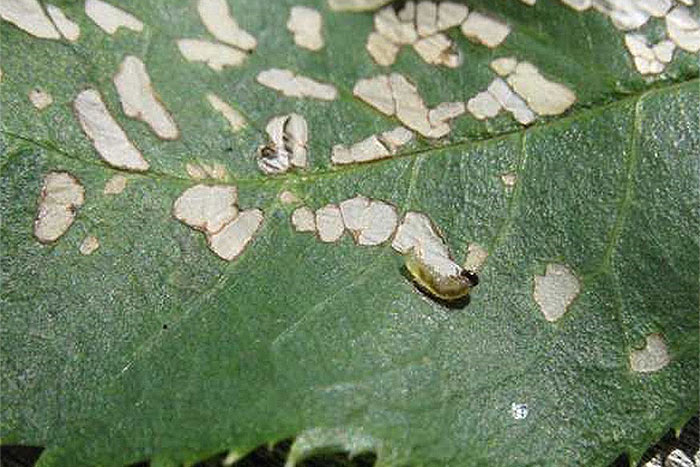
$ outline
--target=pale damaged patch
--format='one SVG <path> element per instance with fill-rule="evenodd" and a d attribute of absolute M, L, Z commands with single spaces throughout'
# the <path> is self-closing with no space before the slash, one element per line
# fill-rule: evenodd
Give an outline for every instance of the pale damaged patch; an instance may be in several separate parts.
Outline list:
<path fill-rule="evenodd" d="M 171 115 L 165 108 L 157 96 L 152 86 L 151 81 L 144 64 L 140 59 L 134 56 L 125 57 L 113 79 L 116 88 L 124 111 L 127 116 L 140 120 L 148 124 L 154 133 L 162 139 L 171 140 L 176 139 L 179 135 L 178 129 Z"/>
<path fill-rule="evenodd" d="M 386 131 L 378 135 L 372 135 L 366 139 L 352 145 L 349 148 L 343 145 L 336 145 L 332 147 L 331 161 L 335 164 L 346 164 L 366 162 L 386 158 L 395 154 L 400 147 L 410 142 L 413 137 L 413 133 L 403 127 L 397 127 L 392 130 Z"/>
<path fill-rule="evenodd" d="M 173 214 L 175 218 L 195 229 L 211 234 L 218 232 L 227 224 L 235 219 L 238 215 L 238 209 L 236 205 L 237 197 L 236 187 L 230 186 L 217 186 L 197 185 L 188 189 L 180 195 L 173 205 Z"/>
<path fill-rule="evenodd" d="M 487 90 L 498 102 L 500 106 L 510 113 L 518 122 L 524 125 L 528 125 L 536 119 L 536 115 L 520 97 L 514 93 L 502 78 L 496 78 L 489 86 Z"/>
<path fill-rule="evenodd" d="M 662 41 L 652 47 L 648 45 L 646 38 L 639 34 L 625 34 L 625 45 L 632 56 L 636 68 L 642 74 L 656 74 L 661 73 L 664 69 L 666 64 L 670 62 L 672 58 L 675 45 L 672 41 L 668 40 Z"/>
<path fill-rule="evenodd" d="M 178 48 L 185 59 L 191 62 L 204 62 L 212 69 L 216 71 L 221 71 L 224 67 L 231 66 L 239 66 L 245 61 L 247 54 L 240 50 L 223 44 L 197 39 L 179 39 L 177 42 Z"/>
<path fill-rule="evenodd" d="M 366 246 L 373 246 L 381 244 L 388 240 L 396 229 L 398 221 L 398 215 L 395 207 L 385 202 L 377 200 L 372 200 L 360 195 L 340 203 L 340 209 L 345 227 L 350 232 L 356 244 Z"/>
<path fill-rule="evenodd" d="M 74 22 L 67 18 L 63 11 L 58 7 L 52 4 L 48 4 L 46 7 L 47 11 L 51 19 L 64 38 L 72 42 L 74 42 L 78 40 L 80 36 L 80 29 L 77 23 Z"/>
<path fill-rule="evenodd" d="M 392 242 L 392 248 L 402 254 L 406 254 L 410 250 L 414 248 L 419 248 L 425 255 L 449 258 L 449 252 L 447 247 L 441 236 L 431 221 L 425 214 L 411 211 L 406 213 L 400 225 Z"/>
<path fill-rule="evenodd" d="M 186 172 L 192 179 L 199 180 L 210 179 L 222 181 L 226 181 L 228 178 L 228 174 L 224 165 L 220 163 L 212 163 L 212 164 L 201 162 L 186 163 Z"/>
<path fill-rule="evenodd" d="M 74 101 L 73 105 L 81 126 L 103 160 L 113 167 L 136 171 L 145 171 L 150 167 L 140 152 L 131 142 L 120 126 L 109 113 L 98 91 L 90 88 L 78 94 Z"/>
<path fill-rule="evenodd" d="M 214 234 L 208 234 L 207 237 L 208 244 L 210 249 L 221 258 L 228 261 L 232 261 L 240 255 L 253 238 L 261 226 L 264 218 L 263 212 L 258 209 L 249 209 L 241 212 L 235 219 L 224 226 L 221 230 Z"/>
<path fill-rule="evenodd" d="M 377 32 L 372 31 L 368 36 L 366 47 L 367 51 L 377 64 L 384 66 L 388 66 L 394 63 L 397 55 L 400 49 L 398 45 L 395 44 Z"/>
<path fill-rule="evenodd" d="M 504 57 L 493 60 L 490 64 L 492 70 L 502 77 L 506 77 L 514 71 L 517 65 L 517 60 L 513 57 Z"/>
<path fill-rule="evenodd" d="M 50 243 L 56 241 L 67 231 L 74 221 L 77 209 L 84 204 L 85 190 L 78 180 L 68 172 L 51 172 L 44 177 L 44 182 L 39 198 L 37 214 L 34 224 L 34 234 L 40 243 Z"/>
<path fill-rule="evenodd" d="M 140 20 L 131 14 L 112 5 L 101 0 L 85 0 L 85 14 L 102 29 L 110 35 L 114 34 L 121 26 L 136 32 L 142 32 L 144 25 Z"/>
<path fill-rule="evenodd" d="M 278 197 L 280 201 L 284 204 L 288 205 L 300 203 L 301 201 L 297 196 L 297 195 L 292 192 L 288 190 L 285 190 L 280 193 Z"/>
<path fill-rule="evenodd" d="M 636 372 L 646 373 L 658 371 L 667 366 L 670 361 L 670 356 L 668 352 L 666 344 L 663 338 L 660 334 L 651 334 L 646 336 L 646 344 L 644 348 L 640 350 L 634 350 L 630 352 L 629 360 L 631 369 Z"/>
<path fill-rule="evenodd" d="M 459 25 L 466 19 L 469 11 L 467 5 L 446 1 L 438 3 L 438 31 L 446 30 Z"/>
<path fill-rule="evenodd" d="M 97 237 L 91 235 L 86 237 L 85 238 L 79 248 L 79 252 L 83 255 L 89 255 L 98 249 L 100 245 Z"/>
<path fill-rule="evenodd" d="M 241 130 L 246 126 L 246 122 L 243 116 L 215 94 L 209 93 L 206 96 L 208 102 L 215 110 L 222 114 L 229 124 L 232 131 L 237 132 Z"/>
<path fill-rule="evenodd" d="M 291 8 L 289 19 L 286 24 L 287 29 L 293 34 L 295 44 L 300 47 L 315 51 L 322 49 L 324 45 L 322 34 L 322 16 L 318 11 L 312 8 L 301 6 L 295 6 Z"/>
<path fill-rule="evenodd" d="M 354 95 L 386 115 L 395 115 L 407 127 L 418 132 L 424 136 L 431 138 L 441 138 L 451 131 L 450 125 L 440 121 L 437 125 L 432 125 L 427 115 L 429 111 L 418 92 L 417 87 L 402 75 L 396 72 L 390 75 L 382 75 L 358 81 L 353 90 Z"/>
<path fill-rule="evenodd" d="M 462 59 L 461 54 L 456 48 L 452 40 L 443 33 L 436 33 L 430 36 L 421 38 L 412 45 L 416 52 L 426 63 L 445 66 L 449 68 L 455 68 L 462 64 Z"/>
<path fill-rule="evenodd" d="M 306 97 L 324 100 L 333 100 L 337 98 L 337 91 L 335 87 L 329 84 L 322 83 L 307 77 L 300 75 L 296 75 L 289 70 L 272 68 L 259 73 L 256 78 L 257 82 L 265 86 L 280 92 L 285 96 L 302 98 Z"/>
<path fill-rule="evenodd" d="M 103 194 L 108 195 L 114 195 L 122 193 L 126 187 L 128 180 L 126 177 L 120 174 L 115 175 L 106 182 L 103 190 Z"/>
<path fill-rule="evenodd" d="M 232 16 L 226 0 L 199 0 L 197 7 L 200 18 L 209 32 L 220 41 L 246 51 L 251 51 L 256 47 L 257 43 L 256 39 L 250 34 L 239 26 L 234 17 Z"/>
<path fill-rule="evenodd" d="M 319 237 L 321 241 L 329 243 L 336 242 L 342 237 L 344 230 L 344 225 L 340 209 L 336 204 L 329 204 L 316 210 L 315 219 Z"/>
<path fill-rule="evenodd" d="M 390 0 L 328 0 L 329 7 L 333 10 L 338 11 L 360 11 L 373 10 L 387 3 Z"/>
<path fill-rule="evenodd" d="M 689 52 L 695 53 L 700 51 L 700 25 L 696 19 L 692 17 L 689 9 L 684 6 L 676 6 L 666 17 L 666 27 L 669 38 L 680 48 Z"/>
<path fill-rule="evenodd" d="M 477 119 L 481 120 L 494 117 L 499 113 L 502 108 L 498 101 L 489 91 L 482 91 L 467 101 L 467 110 Z"/>
<path fill-rule="evenodd" d="M 467 270 L 478 272 L 481 268 L 485 262 L 488 257 L 488 252 L 485 248 L 480 245 L 475 243 L 470 243 L 468 249 L 467 256 L 463 267 Z"/>
<path fill-rule="evenodd" d="M 303 206 L 294 210 L 291 216 L 291 221 L 294 228 L 297 232 L 316 232 L 316 219 L 314 214 L 312 210 L 305 206 Z"/>
<path fill-rule="evenodd" d="M 53 103 L 53 99 L 51 95 L 47 92 L 42 89 L 37 87 L 31 90 L 28 95 L 29 99 L 34 107 L 38 109 L 38 110 L 42 110 L 49 106 Z"/>
<path fill-rule="evenodd" d="M 2 0 L 0 3 L 0 17 L 32 35 L 39 38 L 50 39 L 60 39 L 61 36 L 56 28 L 49 18 L 44 12 L 41 6 L 37 0 Z"/>
<path fill-rule="evenodd" d="M 376 13 L 374 17 L 375 31 L 369 34 L 366 45 L 368 52 L 379 65 L 388 66 L 395 62 L 396 56 L 402 45 L 412 45 L 415 51 L 426 63 L 454 68 L 460 65 L 462 60 L 461 55 L 452 39 L 440 32 L 453 26 L 459 25 L 468 12 L 467 7 L 454 3 L 446 2 L 439 5 L 430 1 L 422 1 L 417 4 L 409 0 L 397 14 L 393 6 L 387 6 Z"/>
<path fill-rule="evenodd" d="M 428 119 L 431 124 L 436 127 L 448 121 L 458 117 L 465 113 L 466 109 L 464 102 L 444 102 L 439 104 L 428 112 Z"/>
<path fill-rule="evenodd" d="M 539 306 L 547 321 L 552 322 L 556 321 L 562 317 L 574 299 L 580 293 L 580 284 L 579 280 L 566 266 L 558 264 L 547 264 L 545 276 L 535 276 L 534 287 L 534 299 Z"/>
<path fill-rule="evenodd" d="M 275 117 L 269 121 L 266 127 L 266 131 L 270 139 L 268 144 L 259 149 L 258 166 L 265 174 L 277 174 L 287 172 L 291 167 L 302 168 L 307 167 L 308 163 L 307 157 L 308 127 L 304 117 L 295 113 L 287 115 Z"/>
<path fill-rule="evenodd" d="M 494 48 L 502 43 L 510 33 L 510 27 L 506 24 L 498 20 L 477 12 L 471 12 L 461 26 L 462 33 L 468 38 L 476 40 L 489 48 Z"/>
<path fill-rule="evenodd" d="M 513 73 L 509 75 L 507 79 L 508 83 L 518 95 L 524 98 L 530 108 L 539 115 L 558 115 L 566 111 L 575 102 L 576 98 L 575 94 L 564 85 L 550 81 L 543 77 L 535 66 L 527 62 L 520 62 Z"/>
<path fill-rule="evenodd" d="M 505 187 L 509 189 L 514 187 L 517 182 L 517 176 L 514 172 L 510 172 L 501 175 L 501 180 Z"/>

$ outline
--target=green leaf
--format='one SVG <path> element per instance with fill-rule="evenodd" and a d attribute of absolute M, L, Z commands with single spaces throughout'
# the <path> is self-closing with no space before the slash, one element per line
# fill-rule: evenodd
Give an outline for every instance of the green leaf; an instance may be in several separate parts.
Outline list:
<path fill-rule="evenodd" d="M 145 24 L 141 32 L 122 28 L 110 36 L 86 16 L 83 3 L 61 2 L 62 11 L 82 30 L 78 41 L 39 39 L 8 22 L 1 22 L 2 188 L 2 443 L 45 445 L 40 466 L 121 465 L 146 459 L 165 465 L 190 463 L 226 449 L 243 455 L 258 445 L 294 436 L 289 463 L 320 451 L 376 452 L 379 465 L 606 465 L 625 451 L 633 461 L 669 428 L 680 426 L 698 408 L 698 256 L 700 157 L 698 55 L 678 49 L 661 75 L 640 76 L 624 43 L 624 33 L 599 11 L 578 12 L 557 1 L 535 3 L 471 1 L 469 7 L 506 21 L 512 29 L 504 44 L 492 49 L 464 38 L 457 27 L 447 32 L 464 59 L 456 69 L 427 64 L 409 47 L 403 47 L 391 68 L 375 64 L 364 48 L 374 14 L 331 11 L 325 3 L 304 1 L 322 12 L 325 45 L 318 53 L 297 47 L 285 25 L 293 2 L 230 1 L 236 21 L 258 41 L 242 65 L 217 70 L 184 59 L 175 42 L 182 38 L 214 39 L 198 17 L 196 2 L 149 1 L 118 4 Z M 396 70 L 414 82 L 429 108 L 448 101 L 467 101 L 485 89 L 496 75 L 488 66 L 492 59 L 511 56 L 534 64 L 546 78 L 575 92 L 577 102 L 561 116 L 541 117 L 526 128 L 506 113 L 481 121 L 468 113 L 452 121 L 450 135 L 437 140 L 419 136 L 389 159 L 339 167 L 330 162 L 333 145 L 350 145 L 399 124 L 353 96 L 356 81 Z M 463 263 L 471 243 L 489 251 L 468 305 L 454 310 L 420 292 L 402 272 L 403 258 L 390 245 L 358 246 L 347 233 L 333 244 L 294 230 L 289 216 L 301 203 L 314 210 L 358 194 L 393 204 L 401 216 L 409 210 L 426 214 L 442 233 L 454 259 Z M 227 262 L 208 249 L 204 235 L 172 217 L 173 202 L 195 182 L 185 172 L 186 163 L 223 164 L 228 180 L 204 182 L 237 186 L 240 209 L 262 209 L 264 223 L 240 256 Z M 72 111 L 76 96 L 87 88 L 99 90 L 109 111 L 151 166 L 146 172 L 125 172 L 102 161 Z M 144 122 L 126 116 L 112 79 L 128 54 L 143 60 L 154 88 L 180 130 L 177 140 L 161 140 Z M 271 118 L 293 112 L 305 116 L 309 130 L 309 167 L 273 177 L 257 169 L 257 148 L 268 143 L 265 126 Z M 55 242 L 40 244 L 33 232 L 44 177 L 52 171 L 68 171 L 85 189 L 85 199 L 68 231 Z M 564 265 L 579 291 L 560 319 L 548 322 L 535 299 L 535 280 L 552 264 Z M 340 94 L 333 101 L 286 97 L 255 82 L 259 72 L 281 67 L 335 86 Z M 650 335 L 660 335 L 671 360 L 655 372 L 634 372 L 629 360 Z M 204 97 L 214 93 L 244 115 L 248 126 L 236 133 Z M 637 30 L 655 44 L 667 35 L 663 19 L 652 18 Z M 51 94 L 54 103 L 39 111 L 26 96 L 36 86 Z M 117 173 L 129 179 L 123 194 L 104 195 L 103 186 Z M 87 235 L 98 237 L 100 247 L 88 256 L 78 250 Z M 278 197 L 285 189 L 297 195 L 300 204 L 283 204 Z M 511 404 L 528 404 L 527 418 L 513 418 Z M 518 177 L 513 189 L 503 185 L 504 173 Z"/>

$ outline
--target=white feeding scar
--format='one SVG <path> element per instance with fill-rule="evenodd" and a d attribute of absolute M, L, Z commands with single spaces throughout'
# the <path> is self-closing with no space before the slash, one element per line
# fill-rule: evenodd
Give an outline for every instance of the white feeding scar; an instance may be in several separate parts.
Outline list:
<path fill-rule="evenodd" d="M 172 117 L 165 108 L 156 95 L 143 62 L 135 56 L 127 56 L 122 62 L 119 69 L 113 80 L 121 101 L 123 110 L 127 116 L 141 120 L 148 124 L 156 135 L 161 138 L 170 140 L 175 139 L 179 136 L 179 131 Z"/>

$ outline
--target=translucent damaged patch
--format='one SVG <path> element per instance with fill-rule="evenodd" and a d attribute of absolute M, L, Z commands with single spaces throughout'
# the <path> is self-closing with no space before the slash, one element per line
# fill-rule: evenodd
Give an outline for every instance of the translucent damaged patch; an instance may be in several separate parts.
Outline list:
<path fill-rule="evenodd" d="M 100 245 L 97 237 L 91 235 L 86 237 L 85 238 L 79 248 L 79 252 L 83 255 L 89 255 L 98 249 Z"/>
<path fill-rule="evenodd" d="M 186 173 L 192 178 L 196 180 L 212 179 L 217 180 L 224 181 L 228 179 L 226 167 L 219 163 L 192 162 L 186 164 Z"/>
<path fill-rule="evenodd" d="M 41 111 L 53 103 L 53 99 L 51 95 L 47 92 L 42 89 L 37 87 L 31 90 L 28 95 L 29 99 L 34 107 Z"/>
<path fill-rule="evenodd" d="M 438 8 L 437 4 L 431 1 L 421 1 L 417 3 L 415 15 L 416 28 L 420 37 L 428 37 L 438 32 Z"/>
<path fill-rule="evenodd" d="M 700 51 L 700 25 L 696 19 L 692 17 L 689 9 L 684 6 L 676 6 L 666 17 L 666 27 L 669 38 L 679 47 L 687 51 L 694 53 Z"/>
<path fill-rule="evenodd" d="M 503 184 L 504 184 L 506 188 L 510 188 L 514 187 L 517 181 L 517 176 L 514 172 L 510 172 L 501 175 L 501 180 Z"/>
<path fill-rule="evenodd" d="M 232 15 L 226 0 L 199 0 L 198 5 L 198 12 L 202 21 L 209 32 L 220 41 L 246 51 L 251 51 L 256 47 L 257 43 L 256 39 L 250 34 L 241 28 Z"/>
<path fill-rule="evenodd" d="M 102 29 L 109 34 L 114 34 L 121 26 L 137 32 L 142 32 L 144 25 L 140 20 L 131 14 L 124 11 L 110 4 L 100 0 L 85 0 L 85 14 L 98 25 Z"/>
<path fill-rule="evenodd" d="M 118 174 L 108 180 L 105 185 L 103 190 L 103 194 L 107 195 L 111 195 L 120 194 L 125 188 L 127 184 L 128 180 L 125 176 Z"/>
<path fill-rule="evenodd" d="M 67 231 L 74 221 L 77 209 L 83 205 L 85 196 L 84 188 L 77 179 L 67 172 L 51 172 L 45 176 L 39 199 L 37 214 L 34 224 L 34 235 L 41 243 L 50 243 L 57 240 Z"/>
<path fill-rule="evenodd" d="M 213 252 L 223 259 L 229 261 L 233 260 L 241 254 L 252 239 L 261 226 L 264 218 L 262 210 L 257 209 L 244 210 L 232 221 L 227 224 L 219 231 L 213 234 L 207 234 L 207 239 L 209 247 Z"/>
<path fill-rule="evenodd" d="M 625 34 L 625 44 L 628 50 L 631 54 L 636 68 L 642 74 L 657 74 L 662 72 L 665 66 L 664 64 L 670 62 L 675 44 L 671 41 L 665 41 L 652 48 L 648 45 L 645 37 L 639 34 Z"/>
<path fill-rule="evenodd" d="M 156 135 L 161 138 L 170 140 L 175 139 L 179 136 L 179 131 L 173 119 L 158 98 L 152 86 L 151 81 L 144 64 L 140 59 L 134 56 L 126 56 L 113 79 L 116 88 L 124 111 L 127 116 L 141 120 L 148 124 Z"/>
<path fill-rule="evenodd" d="M 461 55 L 454 45 L 453 41 L 444 34 L 440 33 L 436 33 L 430 36 L 421 38 L 412 45 L 416 52 L 426 63 L 445 66 L 451 68 L 456 68 L 462 63 Z"/>
<path fill-rule="evenodd" d="M 394 232 L 397 226 L 398 218 L 397 211 L 395 207 L 385 202 L 377 200 L 372 200 L 360 195 L 340 203 L 340 209 L 345 227 L 351 234 L 355 242 L 360 245 L 369 246 L 378 245 L 388 240 Z"/>
<path fill-rule="evenodd" d="M 41 6 L 37 0 L 2 0 L 0 3 L 0 17 L 32 35 L 39 38 L 50 39 L 60 39 L 61 36 L 51 21 L 44 12 Z"/>
<path fill-rule="evenodd" d="M 222 229 L 224 225 L 235 219 L 238 214 L 238 209 L 236 205 L 237 197 L 236 187 L 230 186 L 217 186 L 197 185 L 188 189 L 180 195 L 173 205 L 173 213 L 174 217 L 193 228 L 209 233 L 215 233 Z"/>
<path fill-rule="evenodd" d="M 438 126 L 463 114 L 466 110 L 464 102 L 444 102 L 439 104 L 428 112 L 428 121 L 434 126 Z"/>
<path fill-rule="evenodd" d="M 177 42 L 178 48 L 185 59 L 191 62 L 204 62 L 212 69 L 216 71 L 220 71 L 227 66 L 239 66 L 245 61 L 247 54 L 240 50 L 223 44 L 197 39 L 179 39 Z"/>
<path fill-rule="evenodd" d="M 388 66 L 394 63 L 399 50 L 399 46 L 395 44 L 377 32 L 371 32 L 368 36 L 366 44 L 366 48 L 371 57 L 374 59 L 377 64 L 384 66 Z"/>
<path fill-rule="evenodd" d="M 510 27 L 506 24 L 498 20 L 477 12 L 471 12 L 461 26 L 462 33 L 468 38 L 476 40 L 490 48 L 493 48 L 501 44 L 506 38 L 510 32 Z"/>
<path fill-rule="evenodd" d="M 307 155 L 308 127 L 304 117 L 295 113 L 287 115 L 275 117 L 269 121 L 266 127 L 270 142 L 259 150 L 258 166 L 266 174 L 284 173 L 292 167 L 303 168 L 307 166 Z"/>
<path fill-rule="evenodd" d="M 328 4 L 331 9 L 337 11 L 358 11 L 373 10 L 389 2 L 391 0 L 328 0 Z"/>
<path fill-rule="evenodd" d="M 300 47 L 314 51 L 318 51 L 323 47 L 324 43 L 321 31 L 322 27 L 322 16 L 318 11 L 312 8 L 301 6 L 295 6 L 291 8 L 289 18 L 286 24 L 287 29 L 293 34 L 295 44 Z"/>
<path fill-rule="evenodd" d="M 319 209 L 315 213 L 316 226 L 320 240 L 329 243 L 338 241 L 342 237 L 344 230 L 344 225 L 340 209 L 336 204 L 329 204 Z"/>
<path fill-rule="evenodd" d="M 437 230 L 429 218 L 425 214 L 411 211 L 406 213 L 400 225 L 392 242 L 392 248 L 403 254 L 416 247 L 420 247 L 422 251 L 428 254 L 449 258 L 449 252 L 447 247 Z"/>
<path fill-rule="evenodd" d="M 580 284 L 578 279 L 566 266 L 558 264 L 547 264 L 545 276 L 535 276 L 534 287 L 534 299 L 539 306 L 547 321 L 554 322 L 561 318 L 567 310 L 569 306 L 580 291 Z"/>
<path fill-rule="evenodd" d="M 103 102 L 99 93 L 93 89 L 88 89 L 79 93 L 74 101 L 73 105 L 81 126 L 87 135 L 92 141 L 95 148 L 105 162 L 115 167 L 135 171 L 144 171 L 148 169 L 149 165 L 140 152 L 131 142 L 121 128 L 109 113 Z"/>
<path fill-rule="evenodd" d="M 316 231 L 316 221 L 315 216 L 312 210 L 305 206 L 303 206 L 294 210 L 291 216 L 291 221 L 294 228 L 297 232 L 312 232 Z"/>
<path fill-rule="evenodd" d="M 72 42 L 77 41 L 80 36 L 80 28 L 76 23 L 67 18 L 62 10 L 58 7 L 52 4 L 47 4 L 46 9 L 51 19 L 64 38 Z"/>
<path fill-rule="evenodd" d="M 292 192 L 287 190 L 283 190 L 279 195 L 279 200 L 284 204 L 296 204 L 300 202 L 301 200 Z"/>
<path fill-rule="evenodd" d="M 663 338 L 660 334 L 651 334 L 646 336 L 646 344 L 644 348 L 640 350 L 632 350 L 629 357 L 631 369 L 636 372 L 653 372 L 663 369 L 670 361 L 670 356 L 668 352 L 666 344 Z"/>
<path fill-rule="evenodd" d="M 496 98 L 488 91 L 482 91 L 470 99 L 467 103 L 467 110 L 477 119 L 481 120 L 494 117 L 499 113 L 502 107 Z"/>
<path fill-rule="evenodd" d="M 488 253 L 486 249 L 480 245 L 475 243 L 471 243 L 468 247 L 467 257 L 464 264 L 464 269 L 472 271 L 479 271 L 485 262 L 488 257 Z"/>
<path fill-rule="evenodd" d="M 354 144 L 348 148 L 343 145 L 335 145 L 332 149 L 331 161 L 335 164 L 345 164 L 366 162 L 380 159 L 388 157 L 396 153 L 399 148 L 410 141 L 413 137 L 413 133 L 403 127 L 397 127 L 392 130 L 386 131 L 378 135 L 373 135 L 359 142 Z"/>
<path fill-rule="evenodd" d="M 516 93 L 523 97 L 530 108 L 536 113 L 540 115 L 557 115 L 562 113 L 568 109 L 576 100 L 575 94 L 564 85 L 550 81 L 543 77 L 535 66 L 527 62 L 520 62 L 513 73 L 508 76 L 507 81 Z"/>
<path fill-rule="evenodd" d="M 490 64 L 491 69 L 497 73 L 498 75 L 503 77 L 507 76 L 514 71 L 517 64 L 517 60 L 513 57 L 504 57 L 493 60 Z"/>
<path fill-rule="evenodd" d="M 446 1 L 438 3 L 438 22 L 437 26 L 440 31 L 448 29 L 461 24 L 466 18 L 468 14 L 468 7 L 463 4 Z"/>
<path fill-rule="evenodd" d="M 402 21 L 398 18 L 394 9 L 391 5 L 382 9 L 374 15 L 374 24 L 376 31 L 393 43 L 398 45 L 405 44 L 411 44 L 417 40 L 418 36 L 415 25 L 413 21 Z"/>
<path fill-rule="evenodd" d="M 272 68 L 261 72 L 257 75 L 256 80 L 262 85 L 281 92 L 283 95 L 291 97 L 308 97 L 323 100 L 334 100 L 337 96 L 337 91 L 335 87 L 329 84 L 321 83 L 310 78 L 300 75 L 296 75 L 289 70 Z"/>
<path fill-rule="evenodd" d="M 536 116 L 523 100 L 511 90 L 504 80 L 500 78 L 496 78 L 489 86 L 487 90 L 498 102 L 500 106 L 513 115 L 514 118 L 521 124 L 528 125 L 536 119 Z"/>
<path fill-rule="evenodd" d="M 237 132 L 244 128 L 246 124 L 246 122 L 243 116 L 215 94 L 210 93 L 206 95 L 207 100 L 214 109 L 215 110 L 221 113 L 228 122 L 232 131 Z"/>

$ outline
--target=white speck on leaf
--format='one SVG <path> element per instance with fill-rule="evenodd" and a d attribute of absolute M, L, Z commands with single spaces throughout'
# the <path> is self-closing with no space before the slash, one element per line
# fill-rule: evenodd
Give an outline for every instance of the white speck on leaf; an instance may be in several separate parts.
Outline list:
<path fill-rule="evenodd" d="M 525 419 L 528 415 L 529 411 L 527 404 L 512 403 L 511 408 L 511 414 L 514 419 L 519 420 Z"/>
<path fill-rule="evenodd" d="M 468 247 L 467 257 L 464 264 L 464 269 L 471 271 L 478 272 L 488 257 L 488 252 L 485 248 L 478 244 L 474 243 L 470 243 Z"/>

